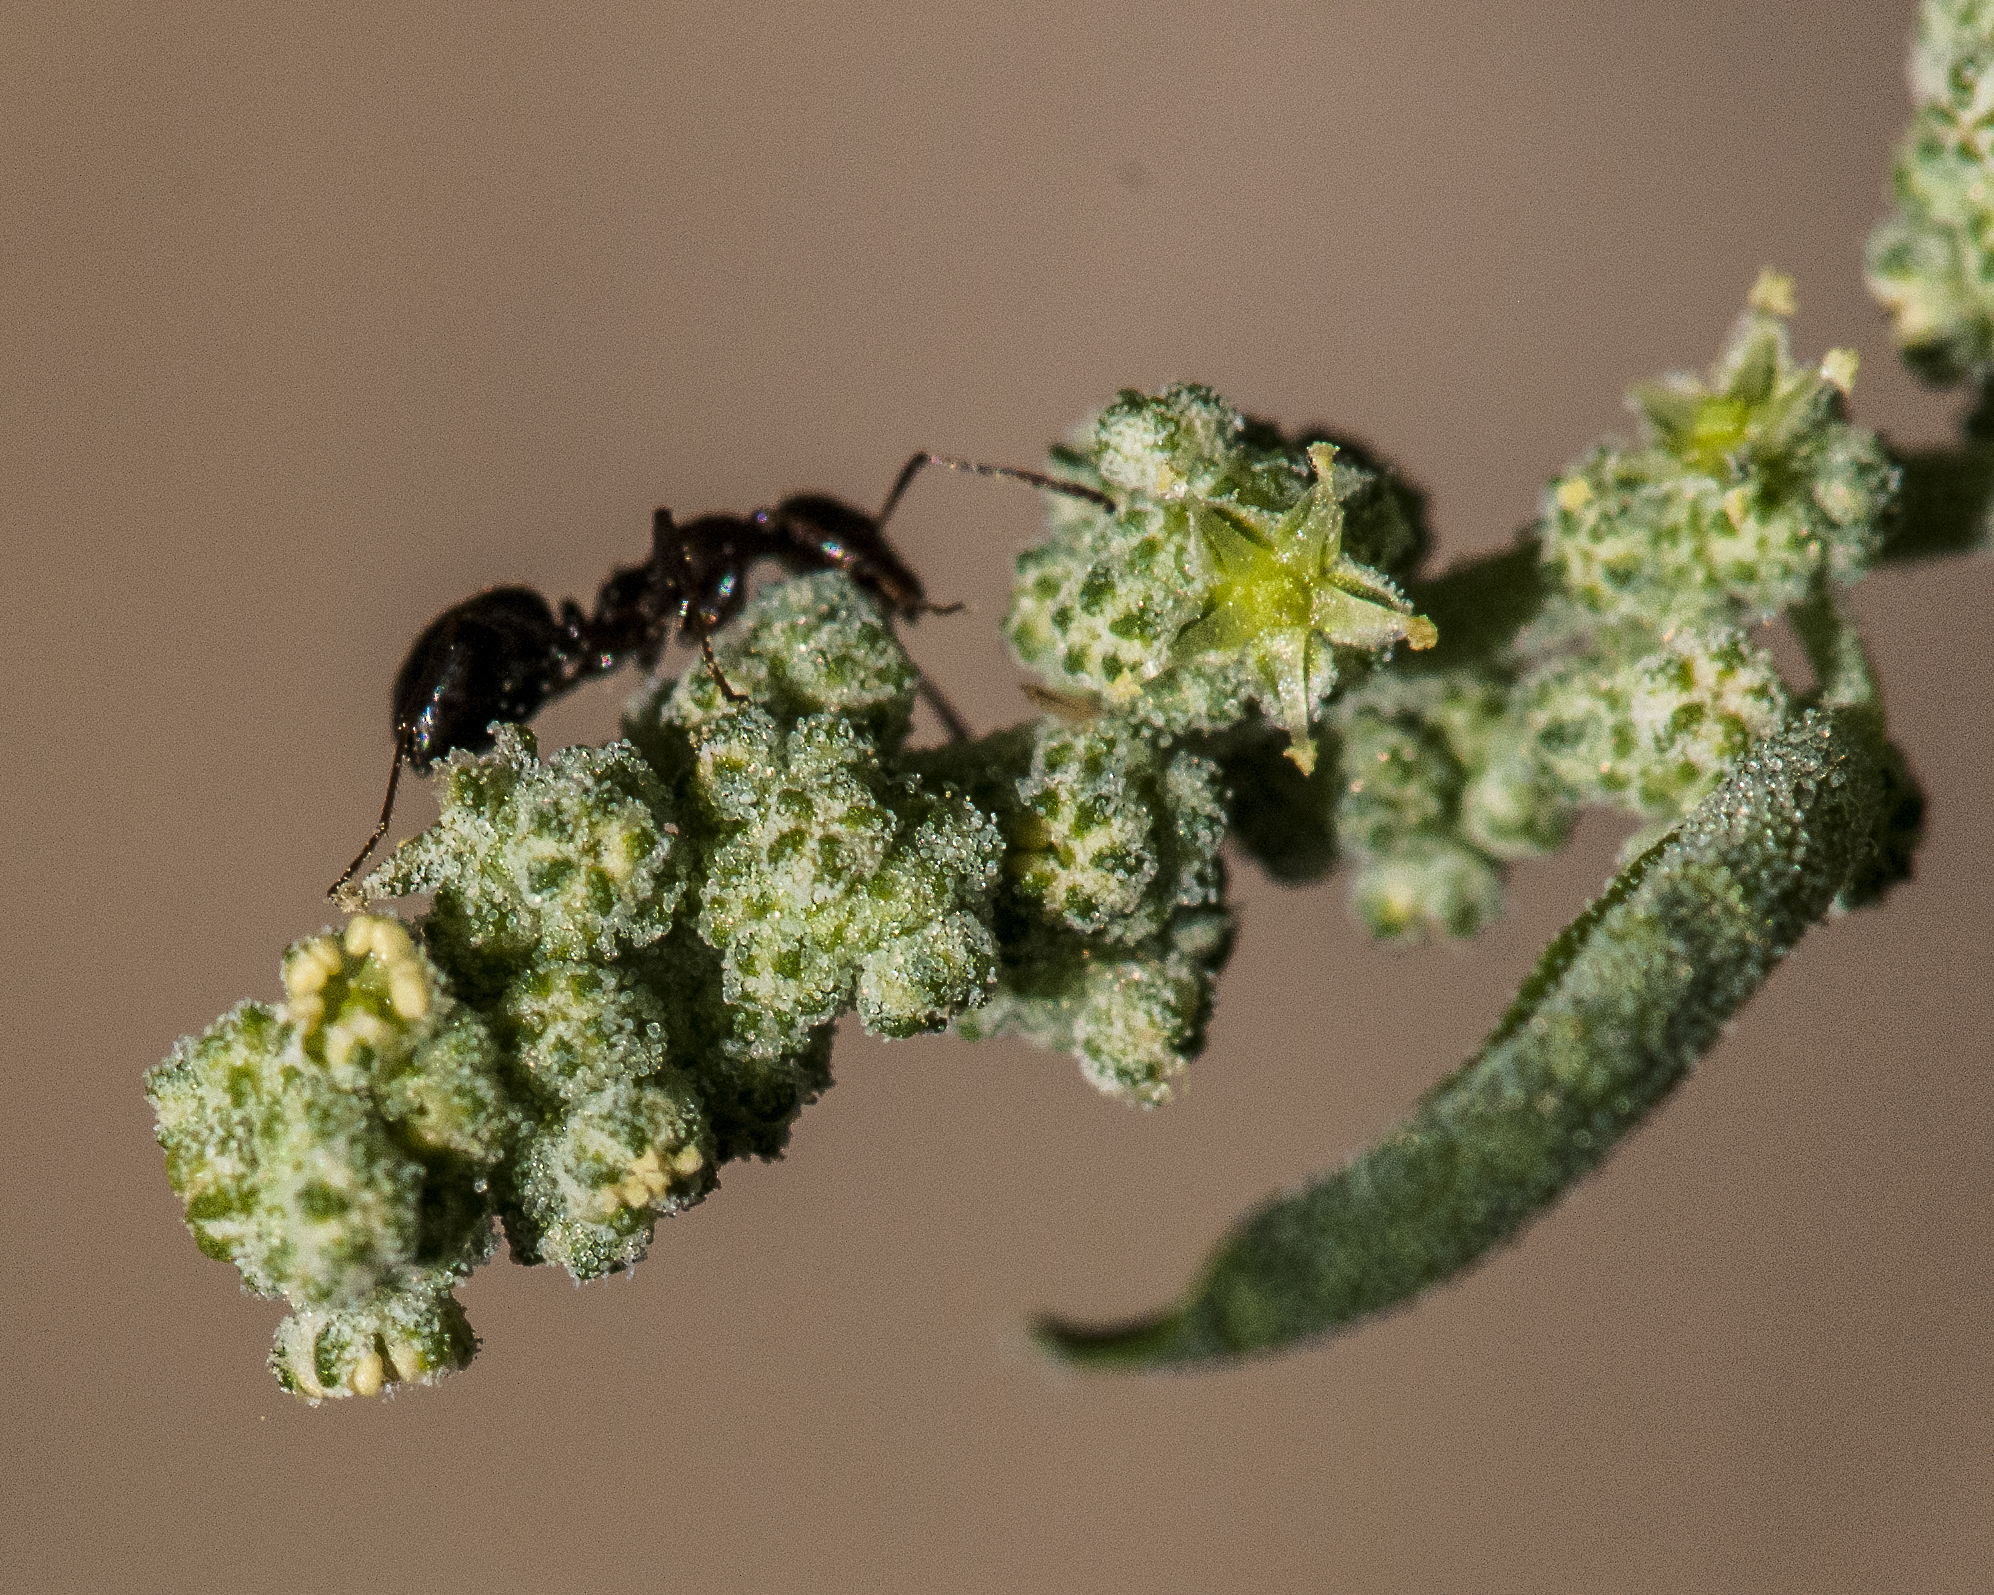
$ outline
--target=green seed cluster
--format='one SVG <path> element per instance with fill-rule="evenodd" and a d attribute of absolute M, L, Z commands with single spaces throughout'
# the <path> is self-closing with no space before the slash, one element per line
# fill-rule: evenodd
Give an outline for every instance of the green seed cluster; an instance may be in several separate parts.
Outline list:
<path fill-rule="evenodd" d="M 1914 369 L 1936 384 L 1984 377 L 1994 363 L 1994 192 L 1989 183 L 1989 157 L 1994 151 L 1994 7 L 1985 0 L 1923 0 L 1909 67 L 1915 114 L 1892 171 L 1898 212 L 1878 228 L 1868 244 L 1868 285 L 1892 317 L 1900 350 Z"/>

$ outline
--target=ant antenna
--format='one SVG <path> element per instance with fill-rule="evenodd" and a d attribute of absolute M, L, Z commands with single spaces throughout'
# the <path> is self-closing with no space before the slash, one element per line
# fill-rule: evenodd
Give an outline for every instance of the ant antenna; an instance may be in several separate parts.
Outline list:
<path fill-rule="evenodd" d="M 990 464 L 920 450 L 909 458 L 902 468 L 874 522 L 875 530 L 883 533 L 884 527 L 912 482 L 922 469 L 931 465 L 995 479 L 1008 480 L 1091 502 L 1114 512 L 1118 507 L 1113 499 L 1099 490 L 1030 470 Z M 969 725 L 936 686 L 924 674 L 919 677 L 918 690 L 936 712 L 953 742 L 972 740 Z M 924 600 L 918 606 L 921 612 L 938 615 L 958 613 L 966 606 L 959 602 L 941 606 Z"/>
<path fill-rule="evenodd" d="M 397 734 L 395 753 L 380 817 L 376 827 L 364 846 L 326 893 L 327 898 L 344 907 L 358 907 L 358 901 L 346 891 L 348 882 L 352 879 L 386 833 L 391 820 L 400 774 L 407 755 L 410 740 L 407 731 Z"/>
<path fill-rule="evenodd" d="M 991 478 L 1013 480 L 1062 495 L 1086 500 L 1114 512 L 1119 507 L 1110 496 L 1099 490 L 1037 472 L 1014 467 L 994 465 L 922 451 L 913 455 L 901 470 L 875 522 L 882 529 L 914 478 L 924 467 L 932 465 Z"/>

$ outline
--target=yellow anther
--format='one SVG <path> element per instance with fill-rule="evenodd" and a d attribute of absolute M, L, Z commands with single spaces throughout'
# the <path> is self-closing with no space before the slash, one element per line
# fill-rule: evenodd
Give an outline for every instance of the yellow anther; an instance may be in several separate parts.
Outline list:
<path fill-rule="evenodd" d="M 1595 495 L 1589 483 L 1580 477 L 1572 477 L 1561 482 L 1555 492 L 1555 500 L 1560 509 L 1569 514 L 1576 514 L 1592 501 Z"/>
<path fill-rule="evenodd" d="M 1722 501 L 1725 514 L 1735 528 L 1742 530 L 1749 512 L 1751 495 L 1748 488 L 1739 486 L 1724 494 Z"/>
<path fill-rule="evenodd" d="M 322 996 L 313 993 L 295 997 L 283 1005 L 282 1017 L 308 1035 L 323 1021 L 325 1004 Z"/>
<path fill-rule="evenodd" d="M 369 1351 L 355 1365 L 348 1382 L 355 1395 L 370 1397 L 379 1393 L 385 1382 L 385 1373 L 382 1359 L 377 1351 Z"/>
<path fill-rule="evenodd" d="M 1760 314 L 1781 317 L 1790 317 L 1796 314 L 1797 304 L 1794 278 L 1767 266 L 1760 273 L 1748 295 L 1748 304 L 1751 310 Z"/>
<path fill-rule="evenodd" d="M 395 966 L 390 977 L 390 1000 L 396 1014 L 405 1020 L 416 1021 L 428 1014 L 430 1003 L 430 992 L 420 967 L 412 961 Z"/>
<path fill-rule="evenodd" d="M 373 946 L 374 953 L 390 964 L 406 963 L 414 957 L 413 943 L 406 928 L 396 919 L 377 917 L 374 919 Z"/>
<path fill-rule="evenodd" d="M 1820 368 L 1821 378 L 1846 396 L 1851 393 L 1860 364 L 1860 355 L 1855 349 L 1837 348 L 1829 351 L 1823 358 Z"/>
<path fill-rule="evenodd" d="M 705 1160 L 702 1152 L 696 1147 L 690 1146 L 680 1150 L 673 1158 L 671 1166 L 675 1174 L 682 1178 L 687 1178 L 698 1173 L 704 1166 Z"/>
<path fill-rule="evenodd" d="M 421 1352 L 413 1343 L 392 1340 L 387 1347 L 388 1357 L 398 1379 L 403 1382 L 416 1382 L 424 1372 Z"/>
<path fill-rule="evenodd" d="M 342 960 L 336 946 L 326 937 L 312 939 L 298 946 L 286 961 L 282 974 L 287 993 L 293 996 L 305 996 L 322 990 L 330 976 L 342 969 Z"/>

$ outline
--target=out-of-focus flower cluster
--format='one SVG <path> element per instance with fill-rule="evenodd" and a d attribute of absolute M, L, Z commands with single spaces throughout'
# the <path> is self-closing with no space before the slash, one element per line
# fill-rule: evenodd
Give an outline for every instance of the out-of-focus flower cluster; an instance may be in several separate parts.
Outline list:
<path fill-rule="evenodd" d="M 1941 384 L 1986 377 L 1994 366 L 1994 188 L 1989 184 L 1990 155 L 1994 155 L 1994 5 L 1985 0 L 1923 0 L 1908 68 L 1915 111 L 1892 172 L 1898 211 L 1875 231 L 1868 246 L 1867 275 L 1871 290 L 1891 315 L 1902 354 L 1926 379 Z"/>

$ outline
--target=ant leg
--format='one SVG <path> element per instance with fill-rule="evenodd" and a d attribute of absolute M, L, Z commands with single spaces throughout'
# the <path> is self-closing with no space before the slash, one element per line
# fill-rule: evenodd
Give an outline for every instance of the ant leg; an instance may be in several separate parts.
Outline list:
<path fill-rule="evenodd" d="M 748 701 L 748 695 L 740 692 L 731 686 L 720 667 L 710 641 L 710 636 L 703 625 L 691 625 L 689 614 L 681 628 L 694 630 L 708 670 L 713 680 L 726 700 L 733 703 L 742 703 Z"/>
<path fill-rule="evenodd" d="M 952 741 L 958 743 L 972 740 L 973 734 L 968 724 L 940 690 L 925 673 L 917 674 L 917 691 L 935 711 Z"/>
<path fill-rule="evenodd" d="M 380 817 L 376 827 L 361 850 L 327 891 L 326 897 L 345 908 L 356 909 L 364 902 L 357 892 L 348 890 L 348 884 L 384 836 L 390 824 L 401 771 L 406 760 L 409 742 L 408 734 L 404 731 L 398 734 L 393 762 Z"/>
<path fill-rule="evenodd" d="M 911 456 L 896 479 L 882 508 L 875 520 L 882 529 L 916 475 L 926 466 L 933 465 L 992 478 L 1017 481 L 1030 486 L 1091 502 L 1114 512 L 1119 507 L 1110 496 L 1096 489 L 1022 468 L 994 465 L 922 451 Z"/>

